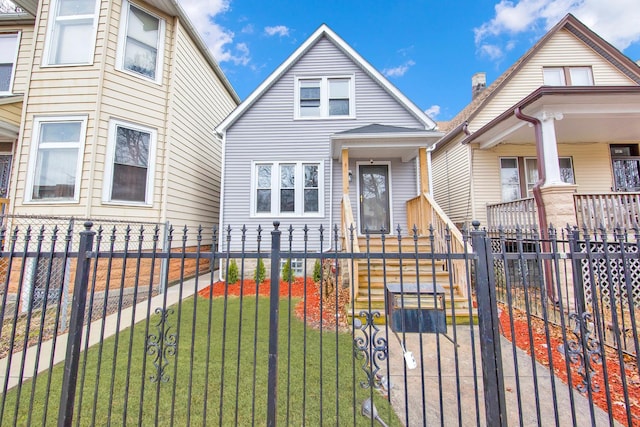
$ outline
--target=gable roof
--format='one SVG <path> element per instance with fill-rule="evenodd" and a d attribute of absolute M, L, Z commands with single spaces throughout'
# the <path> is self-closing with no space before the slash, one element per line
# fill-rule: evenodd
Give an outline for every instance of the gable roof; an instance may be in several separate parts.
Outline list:
<path fill-rule="evenodd" d="M 216 128 L 216 132 L 223 132 L 227 129 L 240 117 L 275 83 L 314 46 L 323 37 L 330 41 L 369 75 L 375 81 L 414 116 L 425 125 L 425 129 L 432 129 L 436 128 L 436 123 L 432 120 L 370 64 L 325 24 L 323 24 L 301 45 L 266 79 Z"/>
<path fill-rule="evenodd" d="M 236 103 L 240 104 L 240 99 L 210 51 L 180 5 L 178 0 L 143 0 L 147 3 L 155 7 L 172 16 L 177 17 L 207 62 L 221 82 L 224 87 Z M 31 15 L 36 16 L 40 0 L 11 0 L 17 5 Z"/>
<path fill-rule="evenodd" d="M 568 31 L 608 61 L 629 78 L 640 85 L 640 66 L 617 49 L 585 25 L 572 14 L 568 14 L 541 38 L 521 57 L 489 86 L 484 90 L 451 120 L 447 124 L 445 131 L 451 133 L 455 131 L 459 132 L 460 125 L 472 119 L 506 84 L 541 48 L 553 35 L 563 29 Z"/>

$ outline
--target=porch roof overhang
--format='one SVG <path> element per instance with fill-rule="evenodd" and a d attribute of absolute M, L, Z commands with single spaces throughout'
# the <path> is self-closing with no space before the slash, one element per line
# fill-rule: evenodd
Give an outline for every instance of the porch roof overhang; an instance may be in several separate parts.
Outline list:
<path fill-rule="evenodd" d="M 379 159 L 400 158 L 404 163 L 418 157 L 419 148 L 429 148 L 439 140 L 445 134 L 437 131 L 418 129 L 374 124 L 357 128 L 331 135 L 332 155 L 333 159 L 341 159 L 343 149 L 349 150 L 349 158 L 355 158 Z"/>
<path fill-rule="evenodd" d="M 637 143 L 640 138 L 640 86 L 550 87 L 543 86 L 464 139 L 462 144 L 477 143 L 482 150 L 504 143 L 535 143 L 534 131 L 530 124 L 517 118 L 514 111 L 518 108 L 526 115 L 540 118 L 555 117 L 555 129 L 557 141 L 561 143 L 601 142 L 606 143 L 621 143 L 632 142 Z"/>

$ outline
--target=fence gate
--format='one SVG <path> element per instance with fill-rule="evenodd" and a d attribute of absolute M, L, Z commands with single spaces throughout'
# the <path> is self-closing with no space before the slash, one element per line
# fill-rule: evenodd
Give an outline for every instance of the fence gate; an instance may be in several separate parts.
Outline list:
<path fill-rule="evenodd" d="M 360 236 L 353 229 L 341 235 L 339 229 L 274 227 L 176 230 L 151 225 L 98 227 L 86 222 L 82 233 L 62 232 L 45 227 L 3 232 L 0 343 L 1 425 L 311 425 L 637 425 L 638 343 L 633 265 L 638 263 L 637 243 L 622 234 L 590 236 L 575 232 L 559 236 L 552 230 L 543 239 L 534 232 L 490 236 L 478 227 L 463 235 L 464 251 L 452 252 L 450 241 L 438 247 L 433 231 L 421 237 L 416 230 Z"/>

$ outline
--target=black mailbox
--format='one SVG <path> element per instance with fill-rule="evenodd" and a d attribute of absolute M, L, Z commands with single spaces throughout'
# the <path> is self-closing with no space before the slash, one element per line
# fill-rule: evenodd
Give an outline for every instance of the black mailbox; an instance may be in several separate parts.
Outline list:
<path fill-rule="evenodd" d="M 386 309 L 391 329 L 395 332 L 408 332 L 441 333 L 446 334 L 447 330 L 444 297 L 446 291 L 439 285 L 430 283 L 420 285 L 419 293 L 417 284 L 388 284 L 386 289 L 387 295 L 387 305 Z"/>

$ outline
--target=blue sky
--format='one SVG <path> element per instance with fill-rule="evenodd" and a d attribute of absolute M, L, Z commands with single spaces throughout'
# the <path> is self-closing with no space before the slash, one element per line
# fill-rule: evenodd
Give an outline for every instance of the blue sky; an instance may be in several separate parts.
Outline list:
<path fill-rule="evenodd" d="M 328 25 L 415 103 L 438 121 L 449 120 L 471 100 L 471 77 L 476 72 L 486 72 L 488 85 L 494 80 L 569 11 L 632 59 L 640 61 L 640 0 L 398 0 L 394 1 L 304 0 L 179 0 L 216 58 L 241 99 L 245 98 L 312 33 L 324 22 Z"/>

